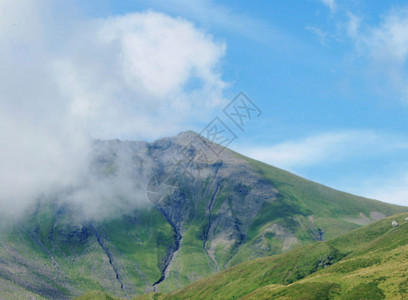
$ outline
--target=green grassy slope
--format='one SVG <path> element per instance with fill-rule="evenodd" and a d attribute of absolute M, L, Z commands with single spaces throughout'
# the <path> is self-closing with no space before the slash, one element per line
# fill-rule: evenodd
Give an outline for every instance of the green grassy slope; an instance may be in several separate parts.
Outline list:
<path fill-rule="evenodd" d="M 281 255 L 257 259 L 237 265 L 208 278 L 200 280 L 182 289 L 169 294 L 146 295 L 146 297 L 161 299 L 317 299 L 380 299 L 385 298 L 405 299 L 408 295 L 408 282 L 406 275 L 408 268 L 408 223 L 404 220 L 408 215 L 403 213 L 363 227 L 341 236 L 324 242 L 319 242 L 305 246 Z M 395 219 L 401 225 L 396 228 L 392 227 L 390 222 Z"/>
<path fill-rule="evenodd" d="M 71 214 L 67 214 L 58 210 L 57 206 L 47 203 L 33 208 L 28 217 L 14 225 L 6 225 L 0 229 L 0 239 L 2 243 L 0 249 L 0 282 L 5 287 L 0 292 L 0 297 L 8 299 L 23 298 L 27 295 L 42 295 L 46 298 L 68 299 L 91 290 L 105 290 L 120 296 L 125 296 L 107 255 L 100 245 L 89 225 L 85 227 Z M 149 286 L 159 278 L 161 273 L 161 265 L 168 248 L 173 242 L 174 232 L 170 225 L 157 210 L 150 208 L 137 211 L 132 213 L 132 217 L 126 216 L 93 224 L 94 228 L 98 231 L 113 257 L 113 263 L 118 269 L 127 293 L 131 295 L 140 294 L 146 292 L 146 286 Z M 14 288 L 15 285 L 20 286 L 21 290 Z M 14 224 L 11 219 L 8 224 Z"/>
<path fill-rule="evenodd" d="M 394 229 L 387 229 L 390 225 L 390 218 L 388 224 L 382 224 L 364 232 L 360 232 L 357 236 L 349 235 L 345 236 L 346 241 L 360 245 L 360 247 L 351 253 L 346 258 L 335 264 L 288 286 L 267 286 L 259 289 L 242 298 L 245 299 L 297 299 L 302 298 L 311 299 L 321 299 L 325 297 L 332 299 L 408 299 L 408 281 L 406 277 L 408 269 L 408 223 L 403 219 L 408 215 L 401 215 L 395 218 L 401 225 Z M 337 245 L 342 244 L 344 250 L 349 250 L 349 246 L 344 246 L 343 241 L 339 240 L 332 242 Z M 378 236 L 378 237 L 370 241 L 369 235 Z M 359 238 L 363 236 L 363 241 Z"/>
<path fill-rule="evenodd" d="M 93 291 L 79 297 L 75 298 L 75 300 L 121 300 L 106 293 L 98 291 Z"/>
<path fill-rule="evenodd" d="M 228 266 L 248 260 L 248 257 L 257 257 L 282 253 L 282 245 L 273 233 L 265 236 L 265 229 L 274 224 L 280 224 L 296 237 L 296 241 L 291 248 L 313 242 L 311 232 L 318 234 L 316 228 L 320 229 L 323 234 L 323 239 L 326 240 L 345 233 L 377 220 L 383 217 L 406 211 L 406 208 L 391 205 L 375 200 L 365 198 L 342 192 L 305 179 L 280 169 L 235 153 L 246 160 L 264 178 L 272 183 L 279 193 L 277 199 L 273 201 L 266 201 L 250 228 L 247 237 L 247 243 L 242 247 L 234 258 L 229 262 Z M 263 251 L 259 248 L 268 249 Z"/>
<path fill-rule="evenodd" d="M 222 272 L 214 277 L 225 283 L 231 278 L 242 282 L 225 286 L 214 283 L 214 288 L 238 296 L 245 295 L 269 284 L 290 284 L 319 269 L 315 262 L 325 256 L 330 264 L 353 250 L 315 240 L 328 240 L 374 221 L 378 218 L 406 210 L 405 208 L 359 197 L 337 191 L 229 151 L 225 164 L 217 162 L 206 167 L 206 175 L 193 180 L 189 177 L 178 178 L 178 198 L 174 201 L 169 197 L 163 200 L 160 209 L 149 203 L 102 221 L 80 219 L 75 211 L 50 199 L 44 199 L 20 217 L 16 224 L 14 218 L 0 218 L 0 281 L 0 298 L 8 299 L 37 297 L 67 299 L 92 291 L 104 291 L 117 297 L 134 296 L 153 291 L 153 284 L 159 280 L 172 252 L 177 248 L 177 235 L 182 236 L 181 244 L 168 269 L 168 276 L 158 287 L 159 292 L 170 292 L 230 267 L 226 273 Z M 138 154 L 129 148 L 130 155 L 129 169 L 139 172 L 138 165 L 132 165 Z M 111 170 L 115 152 L 105 160 Z M 304 246 L 286 255 L 268 257 Z M 295 272 L 288 261 L 298 261 Z M 259 257 L 247 265 L 235 265 Z M 156 158 L 161 158 L 162 148 L 158 148 Z M 269 272 L 272 261 L 274 265 L 274 272 Z M 105 171 L 105 165 L 101 163 L 100 169 Z M 211 295 L 218 296 L 216 292 L 210 291 Z M 165 150 L 173 144 L 166 144 Z"/>
<path fill-rule="evenodd" d="M 231 151 L 236 156 L 246 161 L 262 180 L 266 180 L 273 185 L 277 192 L 277 196 L 266 200 L 256 217 L 251 221 L 248 230 L 232 244 L 222 243 L 214 236 L 209 236 L 207 244 L 207 250 L 212 243 L 217 244 L 211 258 L 203 249 L 203 231 L 209 226 L 208 219 L 207 202 L 211 191 L 206 183 L 202 185 L 197 204 L 197 211 L 183 235 L 183 239 L 180 250 L 174 260 L 167 279 L 160 286 L 160 291 L 168 292 L 181 287 L 191 282 L 207 276 L 225 268 L 253 259 L 282 253 L 300 246 L 309 244 L 321 239 L 326 240 L 345 233 L 386 216 L 392 215 L 407 210 L 406 208 L 341 192 L 310 181 L 275 167 L 253 160 Z M 212 220 L 216 220 L 222 217 L 226 212 L 231 212 L 236 223 L 228 226 L 238 226 L 244 222 L 237 209 L 240 205 L 233 196 L 237 184 L 226 179 L 214 201 L 212 215 Z M 249 185 L 244 180 L 242 186 L 249 191 L 257 189 L 257 185 Z"/>

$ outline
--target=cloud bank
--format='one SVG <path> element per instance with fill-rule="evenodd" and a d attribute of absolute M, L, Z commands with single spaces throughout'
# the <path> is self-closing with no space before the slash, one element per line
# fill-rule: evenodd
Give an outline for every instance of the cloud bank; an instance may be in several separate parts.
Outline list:
<path fill-rule="evenodd" d="M 144 12 L 86 22 L 85 29 L 75 33 L 68 43 L 69 53 L 54 60 L 53 65 L 55 73 L 58 77 L 59 86 L 70 104 L 70 112 L 78 121 L 83 123 L 92 136 L 103 138 L 116 137 L 135 137 L 150 138 L 177 132 L 197 118 L 203 119 L 211 109 L 223 102 L 222 93 L 227 84 L 222 81 L 218 66 L 219 62 L 225 51 L 225 44 L 216 43 L 211 36 L 197 29 L 190 22 L 153 12 Z"/>
<path fill-rule="evenodd" d="M 0 2 L 0 160 L 0 210 L 22 209 L 40 194 L 77 184 L 79 175 L 87 171 L 90 152 L 90 142 L 96 138 L 150 139 L 177 132 L 188 127 L 198 120 L 207 118 L 208 114 L 224 101 L 223 92 L 227 84 L 222 80 L 219 65 L 225 51 L 225 44 L 215 41 L 213 37 L 185 20 L 150 11 L 98 19 L 89 19 L 68 4 L 56 4 L 49 1 L 5 0 Z M 87 199 L 98 198 L 97 194 L 84 192 Z"/>

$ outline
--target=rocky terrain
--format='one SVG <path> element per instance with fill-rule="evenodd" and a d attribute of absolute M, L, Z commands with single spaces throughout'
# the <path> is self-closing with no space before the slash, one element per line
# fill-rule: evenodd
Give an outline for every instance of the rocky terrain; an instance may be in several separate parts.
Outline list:
<path fill-rule="evenodd" d="M 94 142 L 89 174 L 85 174 L 78 185 L 39 197 L 37 202 L 22 214 L 2 216 L 0 236 L 0 298 L 13 299 L 48 298 L 69 299 L 92 290 L 103 290 L 118 297 L 127 298 L 148 292 L 169 292 L 226 268 L 251 259 L 282 253 L 303 245 L 326 240 L 406 209 L 396 206 L 343 193 L 304 179 L 284 171 L 250 159 L 216 145 L 193 132 L 184 132 L 174 137 L 166 138 L 150 143 L 113 140 Z"/>

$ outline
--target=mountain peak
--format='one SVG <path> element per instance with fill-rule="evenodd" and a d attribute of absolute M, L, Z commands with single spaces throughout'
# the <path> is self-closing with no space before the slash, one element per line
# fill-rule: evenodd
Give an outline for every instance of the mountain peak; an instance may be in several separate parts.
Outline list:
<path fill-rule="evenodd" d="M 284 171 L 250 159 L 231 151 L 192 131 L 184 131 L 175 136 L 163 138 L 151 143 L 112 140 L 96 142 L 93 148 L 90 175 L 68 191 L 55 192 L 56 196 L 40 199 L 37 205 L 20 216 L 15 228 L 3 229 L 0 247 L 0 285 L 6 278 L 13 278 L 13 285 L 20 289 L 14 298 L 24 298 L 27 292 L 44 298 L 67 299 L 98 286 L 117 296 L 142 294 L 147 290 L 170 291 L 175 287 L 181 287 L 197 278 L 202 278 L 252 258 L 282 253 L 305 244 L 328 239 L 357 228 L 362 224 L 374 221 L 374 216 L 387 216 L 407 209 L 339 192 L 306 180 Z M 0 289 L 0 299 L 8 296 L 6 289 Z M 98 271 L 84 270 L 84 266 L 96 266 Z M 53 283 L 44 286 L 44 278 Z M 3 224 L 7 216 L 0 215 Z M 30 258 L 27 262 L 19 257 Z M 74 279 L 69 274 L 78 274 Z M 13 274 L 25 274 L 20 277 Z M 29 284 L 24 278 L 30 278 Z"/>
<path fill-rule="evenodd" d="M 187 131 L 182 131 L 177 134 L 177 136 L 184 137 L 200 136 L 199 135 L 199 134 L 191 130 L 185 130 Z"/>

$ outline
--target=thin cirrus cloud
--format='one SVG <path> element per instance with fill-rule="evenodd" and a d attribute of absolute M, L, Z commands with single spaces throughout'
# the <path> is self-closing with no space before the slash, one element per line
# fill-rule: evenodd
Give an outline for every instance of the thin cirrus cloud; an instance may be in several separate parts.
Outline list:
<path fill-rule="evenodd" d="M 338 165 L 332 169 L 337 171 L 339 166 L 348 166 L 365 161 L 372 163 L 378 161 L 382 167 L 376 169 L 362 177 L 353 173 L 348 177 L 341 176 L 330 179 L 326 178 L 328 184 L 337 188 L 354 194 L 395 204 L 408 205 L 408 174 L 406 170 L 406 153 L 408 149 L 408 141 L 405 136 L 386 133 L 378 133 L 368 130 L 345 130 L 347 131 L 329 132 L 309 136 L 295 140 L 287 141 L 270 146 L 256 147 L 246 147 L 242 144 L 234 149 L 248 156 L 272 165 L 297 173 L 304 173 L 322 167 L 327 168 L 334 164 Z"/>
<path fill-rule="evenodd" d="M 298 44 L 298 41 L 288 32 L 283 31 L 282 29 L 256 18 L 251 17 L 244 12 L 238 12 L 225 5 L 216 2 L 212 0 L 199 0 L 195 1 L 183 0 L 150 0 L 144 2 L 174 14 L 186 16 L 195 20 L 207 27 L 213 27 L 218 29 L 222 29 L 254 41 L 262 43 L 266 43 L 272 46 L 276 47 L 275 43 L 279 43 L 280 46 Z"/>
<path fill-rule="evenodd" d="M 376 93 L 389 99 L 397 99 L 408 103 L 408 74 L 407 70 L 408 58 L 408 6 L 401 6 L 397 8 L 392 8 L 384 13 L 377 22 L 370 22 L 365 18 L 349 9 L 344 5 L 340 10 L 335 1 L 321 0 L 321 2 L 330 8 L 331 13 L 333 13 L 334 29 L 324 31 L 320 28 L 315 26 L 308 26 L 305 28 L 315 34 L 319 42 L 323 45 L 329 44 L 329 42 L 344 43 L 349 43 L 350 49 L 349 53 L 352 62 L 360 62 L 359 69 L 355 72 L 361 75 L 369 82 L 369 89 Z"/>
<path fill-rule="evenodd" d="M 364 19 L 350 12 L 347 13 L 348 17 L 348 21 L 345 25 L 346 32 L 353 43 L 358 55 L 367 59 L 371 78 L 377 78 L 379 83 L 379 88 L 384 89 L 389 98 L 391 93 L 396 95 L 400 100 L 408 102 L 408 74 L 406 70 L 408 59 L 408 7 L 398 8 L 400 9 L 392 9 L 382 16 L 378 24 L 371 25 L 364 21 Z"/>
<path fill-rule="evenodd" d="M 288 141 L 269 146 L 259 147 L 251 147 L 239 146 L 237 150 L 248 156 L 278 167 L 295 171 L 301 168 L 324 164 L 328 162 L 333 163 L 345 161 L 356 157 L 365 158 L 400 149 L 408 149 L 408 143 L 403 141 L 397 136 L 378 134 L 374 132 L 365 130 L 351 130 L 347 131 L 324 133 L 315 135 L 292 141 Z"/>
<path fill-rule="evenodd" d="M 98 138 L 110 138 L 149 139 L 168 134 L 175 134 L 200 118 L 207 119 L 207 114 L 224 101 L 223 92 L 227 85 L 222 79 L 222 70 L 218 67 L 226 51 L 226 45 L 186 20 L 150 11 L 98 19 L 87 18 L 80 14 L 65 18 L 65 12 L 76 13 L 68 3 L 56 3 L 40 0 L 2 0 L 0 5 L 0 88 L 2 95 L 0 102 L 0 139 L 3 143 L 0 149 L 1 164 L 0 173 L 0 210 L 22 210 L 40 194 L 76 185 L 88 166 L 91 140 Z M 97 198 L 92 192 L 82 191 L 84 201 Z"/>
<path fill-rule="evenodd" d="M 363 182 L 362 187 L 358 188 L 357 190 L 360 194 L 370 198 L 382 200 L 383 201 L 406 206 L 408 205 L 408 173 L 404 172 L 400 172 L 402 173 L 384 179 L 384 177 L 378 178 L 370 178 Z"/>
<path fill-rule="evenodd" d="M 389 170 L 382 173 L 380 172 L 375 172 L 369 176 L 357 179 L 352 177 L 345 180 L 344 179 L 337 183 L 336 187 L 341 190 L 346 190 L 349 192 L 369 198 L 381 200 L 382 201 L 406 206 L 408 203 L 408 172 L 406 172 L 406 163 L 399 161 L 397 166 L 395 166 Z"/>
<path fill-rule="evenodd" d="M 323 4 L 329 8 L 331 12 L 335 12 L 337 8 L 337 5 L 335 0 L 320 0 Z"/>

